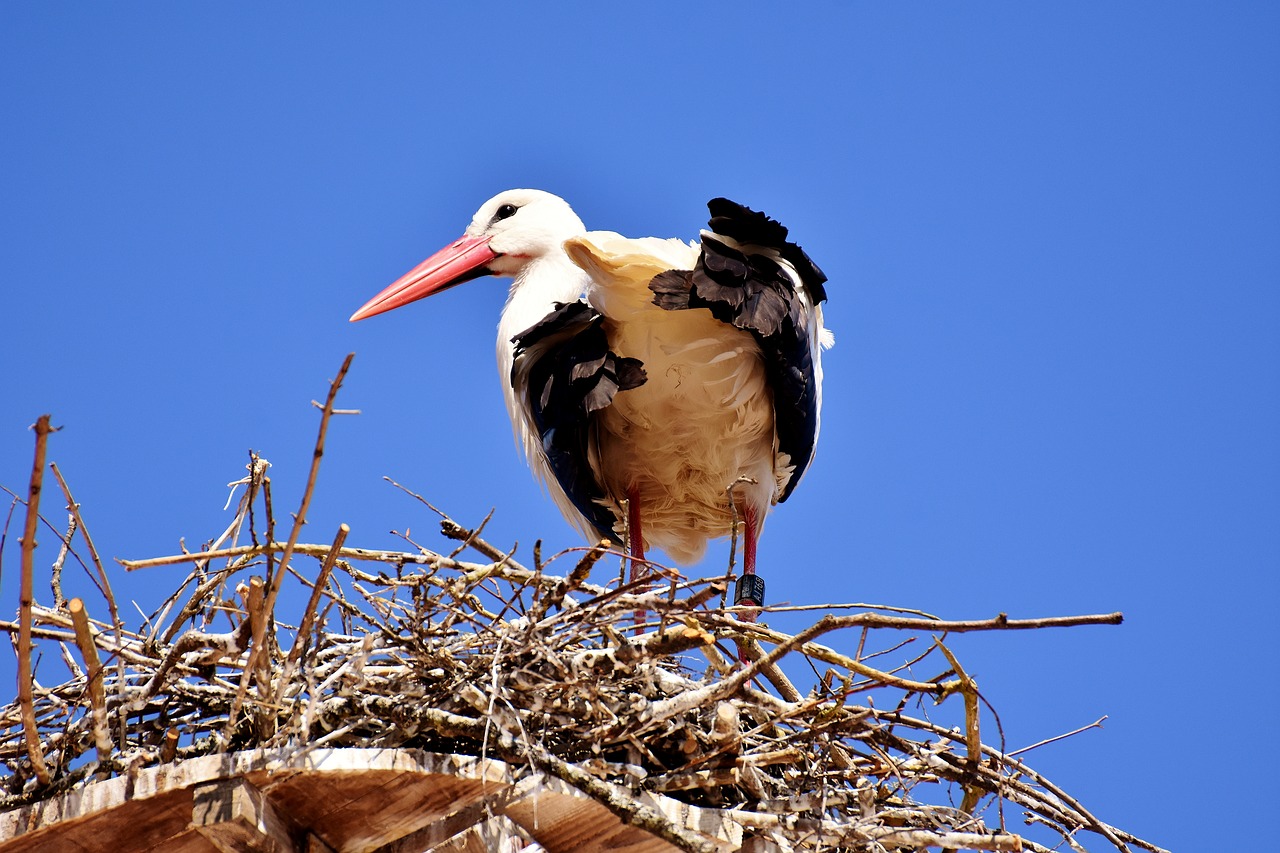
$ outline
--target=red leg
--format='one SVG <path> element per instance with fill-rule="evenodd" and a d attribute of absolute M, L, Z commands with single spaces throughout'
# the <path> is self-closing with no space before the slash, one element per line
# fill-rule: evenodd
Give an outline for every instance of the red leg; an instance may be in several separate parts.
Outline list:
<path fill-rule="evenodd" d="M 756 574 L 756 562 L 757 542 L 760 525 L 760 514 L 754 506 L 748 505 L 744 509 L 743 554 L 743 575 L 739 578 L 735 595 L 735 605 L 748 605 L 737 617 L 746 622 L 755 622 L 759 611 L 754 608 L 764 605 L 764 583 Z M 740 644 L 738 657 L 741 664 L 746 666 L 750 661 L 744 646 Z"/>
<path fill-rule="evenodd" d="M 744 509 L 743 560 L 743 575 L 739 580 L 735 596 L 735 604 L 764 606 L 764 582 L 756 576 L 756 564 L 757 542 L 760 525 L 760 513 L 754 506 L 748 505 Z M 752 622 L 756 617 L 756 611 L 746 611 L 741 618 Z"/>
<path fill-rule="evenodd" d="M 629 535 L 628 552 L 630 559 L 630 569 L 629 582 L 633 583 L 644 578 L 649 574 L 647 564 L 643 562 L 645 558 L 639 494 L 637 488 L 633 487 L 627 491 L 628 513 L 628 531 Z M 634 615 L 635 627 L 632 633 L 638 635 L 641 631 L 641 627 L 647 619 L 647 613 L 638 610 Z"/>
<path fill-rule="evenodd" d="M 634 582 L 648 574 L 647 567 L 643 562 L 645 559 L 644 544 L 642 532 L 640 498 L 637 489 L 633 487 L 627 491 L 628 503 L 628 518 L 630 569 L 630 582 Z"/>

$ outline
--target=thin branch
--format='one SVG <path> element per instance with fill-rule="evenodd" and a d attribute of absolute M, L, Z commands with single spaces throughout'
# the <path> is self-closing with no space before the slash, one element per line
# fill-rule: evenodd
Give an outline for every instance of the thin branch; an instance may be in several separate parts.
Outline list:
<path fill-rule="evenodd" d="M 60 609 L 65 606 L 66 600 L 61 587 L 61 576 L 65 561 L 70 551 L 70 543 L 77 528 L 77 522 L 74 514 L 70 514 L 68 521 L 68 527 L 67 532 L 62 538 L 59 552 L 52 566 L 50 583 L 54 601 L 53 605 L 55 609 Z"/>
<path fill-rule="evenodd" d="M 1004 754 L 1008 757 L 1012 757 L 1073 736 L 1094 728 L 1102 728 L 1102 724 L 1108 717 L 1108 715 L 1104 715 L 1097 720 L 1089 724 L 1059 735 L 1039 741 L 1028 746 Z"/>
<path fill-rule="evenodd" d="M 272 541 L 256 545 L 247 545 L 201 552 L 177 554 L 141 560 L 126 560 L 117 558 L 117 562 L 129 571 L 165 566 L 224 559 L 249 558 L 283 553 L 288 545 L 284 542 Z M 436 553 L 418 554 L 406 552 L 344 547 L 338 552 L 337 557 L 341 558 L 395 564 L 412 564 L 458 568 L 465 566 L 475 569 L 474 565 L 450 559 Z M 297 543 L 292 553 L 324 559 L 330 549 L 329 545 Z"/>

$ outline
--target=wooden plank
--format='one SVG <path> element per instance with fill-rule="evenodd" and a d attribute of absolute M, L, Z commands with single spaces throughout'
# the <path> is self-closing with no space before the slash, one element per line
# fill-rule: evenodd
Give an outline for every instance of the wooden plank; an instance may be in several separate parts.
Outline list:
<path fill-rule="evenodd" d="M 302 773 L 279 784 L 259 782 L 264 789 L 270 784 L 270 795 L 277 808 L 313 830 L 337 850 L 372 850 L 412 833 L 491 793 L 506 789 L 511 770 L 502 762 L 465 756 L 432 754 L 416 750 L 344 749 L 309 753 Z"/>
<path fill-rule="evenodd" d="M 242 778 L 218 780 L 198 785 L 193 790 L 191 822 L 196 832 L 206 839 L 221 853 L 298 853 L 294 838 L 304 836 L 278 813 L 262 792 Z"/>
<path fill-rule="evenodd" d="M 101 791 L 90 792 L 83 802 L 68 801 L 47 809 L 29 807 L 22 809 L 31 820 L 23 824 L 18 832 L 15 823 L 0 824 L 0 850 L 4 853 L 117 853 L 149 850 L 184 830 L 189 822 L 191 811 L 191 791 L 176 790 L 138 800 L 107 800 L 119 804 L 109 808 L 93 808 L 102 804 Z M 217 853 L 206 842 L 201 853 Z M 81 806 L 89 809 L 87 816 L 78 813 Z M 120 784 L 117 792 L 122 794 L 127 786 Z M 123 779 L 110 781 L 124 783 Z"/>
<path fill-rule="evenodd" d="M 338 853 L 334 849 L 313 833 L 308 832 L 303 842 L 301 849 L 301 853 Z"/>
<path fill-rule="evenodd" d="M 417 750 L 319 749 L 252 751 L 195 758 L 84 786 L 58 797 L 0 814 L 0 853 L 220 853 L 249 850 L 280 853 L 378 850 L 405 853 L 458 842 L 463 848 L 495 829 L 475 830 L 496 815 L 507 817 L 551 853 L 602 848 L 633 853 L 671 853 L 675 848 L 644 831 L 623 823 L 608 809 L 558 779 L 534 775 L 515 781 L 513 770 L 501 762 L 465 756 L 434 755 Z M 665 797 L 642 794 L 639 799 L 686 829 L 696 831 L 728 851 L 742 844 L 742 829 L 723 811 L 694 808 Z"/>
<path fill-rule="evenodd" d="M 464 832 L 441 844 L 428 848 L 418 848 L 415 852 L 424 850 L 428 853 L 504 853 L 522 850 L 526 845 L 527 836 L 511 821 L 501 816 L 495 816 L 479 824 L 473 826 Z"/>
<path fill-rule="evenodd" d="M 606 808 L 585 795 L 543 790 L 506 809 L 503 813 L 517 823 L 549 853 L 571 853 L 588 849 L 616 851 L 620 853 L 679 853 L 678 848 L 640 829 L 623 824 Z"/>
<path fill-rule="evenodd" d="M 526 779 L 524 783 L 494 790 L 497 786 L 489 785 L 490 794 L 470 803 L 460 803 L 456 810 L 410 834 L 377 849 L 374 853 L 420 853 L 425 850 L 453 850 L 450 843 L 474 828 L 491 820 L 510 804 L 526 797 L 532 780 Z M 501 822 L 517 835 L 524 837 L 508 819 Z"/>
<path fill-rule="evenodd" d="M 559 779 L 539 776 L 540 785 L 530 788 L 527 796 L 503 809 L 503 813 L 514 821 L 550 853 L 567 853 L 587 849 L 598 849 L 621 853 L 679 853 L 676 847 L 644 830 L 624 823 L 606 807 Z M 635 796 L 646 805 L 660 812 L 675 824 L 700 834 L 724 851 L 736 851 L 742 842 L 741 827 L 723 819 L 715 810 L 697 808 L 668 798 L 643 793 Z"/>
<path fill-rule="evenodd" d="M 440 775 L 378 770 L 369 770 L 362 773 L 344 772 L 337 774 L 306 773 L 292 778 L 287 783 L 271 786 L 270 796 L 277 809 L 301 825 L 307 826 L 337 850 L 367 850 L 377 848 L 416 831 L 462 807 L 483 798 L 487 788 L 492 791 L 496 783 Z"/>

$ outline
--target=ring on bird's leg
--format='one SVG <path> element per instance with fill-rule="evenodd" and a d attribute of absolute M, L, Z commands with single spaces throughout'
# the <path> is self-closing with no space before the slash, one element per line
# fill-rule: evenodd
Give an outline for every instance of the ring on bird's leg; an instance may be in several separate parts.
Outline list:
<path fill-rule="evenodd" d="M 738 578 L 735 586 L 734 605 L 753 605 L 760 608 L 764 605 L 765 583 L 762 577 L 755 574 L 744 574 Z"/>
<path fill-rule="evenodd" d="M 758 608 L 764 606 L 765 584 L 764 579 L 753 573 L 745 573 L 738 578 L 735 585 L 734 602 L 735 606 L 742 606 L 746 608 L 737 615 L 743 622 L 752 623 L 756 622 L 759 612 Z M 746 644 L 751 641 L 743 640 L 738 643 L 738 660 L 741 665 L 746 666 L 750 664 L 752 659 L 748 654 Z"/>

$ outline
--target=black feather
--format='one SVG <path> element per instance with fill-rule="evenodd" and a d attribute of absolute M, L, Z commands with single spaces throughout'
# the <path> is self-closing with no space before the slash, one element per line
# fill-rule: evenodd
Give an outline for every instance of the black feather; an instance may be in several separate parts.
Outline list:
<path fill-rule="evenodd" d="M 654 304 L 667 310 L 683 310 L 689 307 L 691 288 L 691 271 L 683 270 L 670 270 L 659 274 L 652 279 L 649 286 L 654 293 Z"/>
<path fill-rule="evenodd" d="M 588 452 L 595 435 L 592 414 L 610 405 L 617 393 L 641 386 L 647 380 L 641 361 L 618 356 L 609 350 L 602 316 L 583 301 L 557 305 L 555 311 L 512 339 L 516 346 L 511 380 L 519 385 L 517 377 L 523 374 L 535 425 L 554 476 L 577 510 L 593 524 L 602 538 L 617 539 L 613 529 L 619 518 L 601 502 L 609 498 L 589 467 Z"/>
<path fill-rule="evenodd" d="M 825 301 L 827 297 L 823 285 L 828 279 L 818 266 L 813 262 L 800 246 L 787 240 L 788 229 L 762 212 L 757 212 L 724 198 L 717 198 L 708 203 L 711 216 L 709 227 L 715 233 L 729 237 L 740 243 L 745 243 L 774 249 L 796 269 L 814 304 Z"/>

